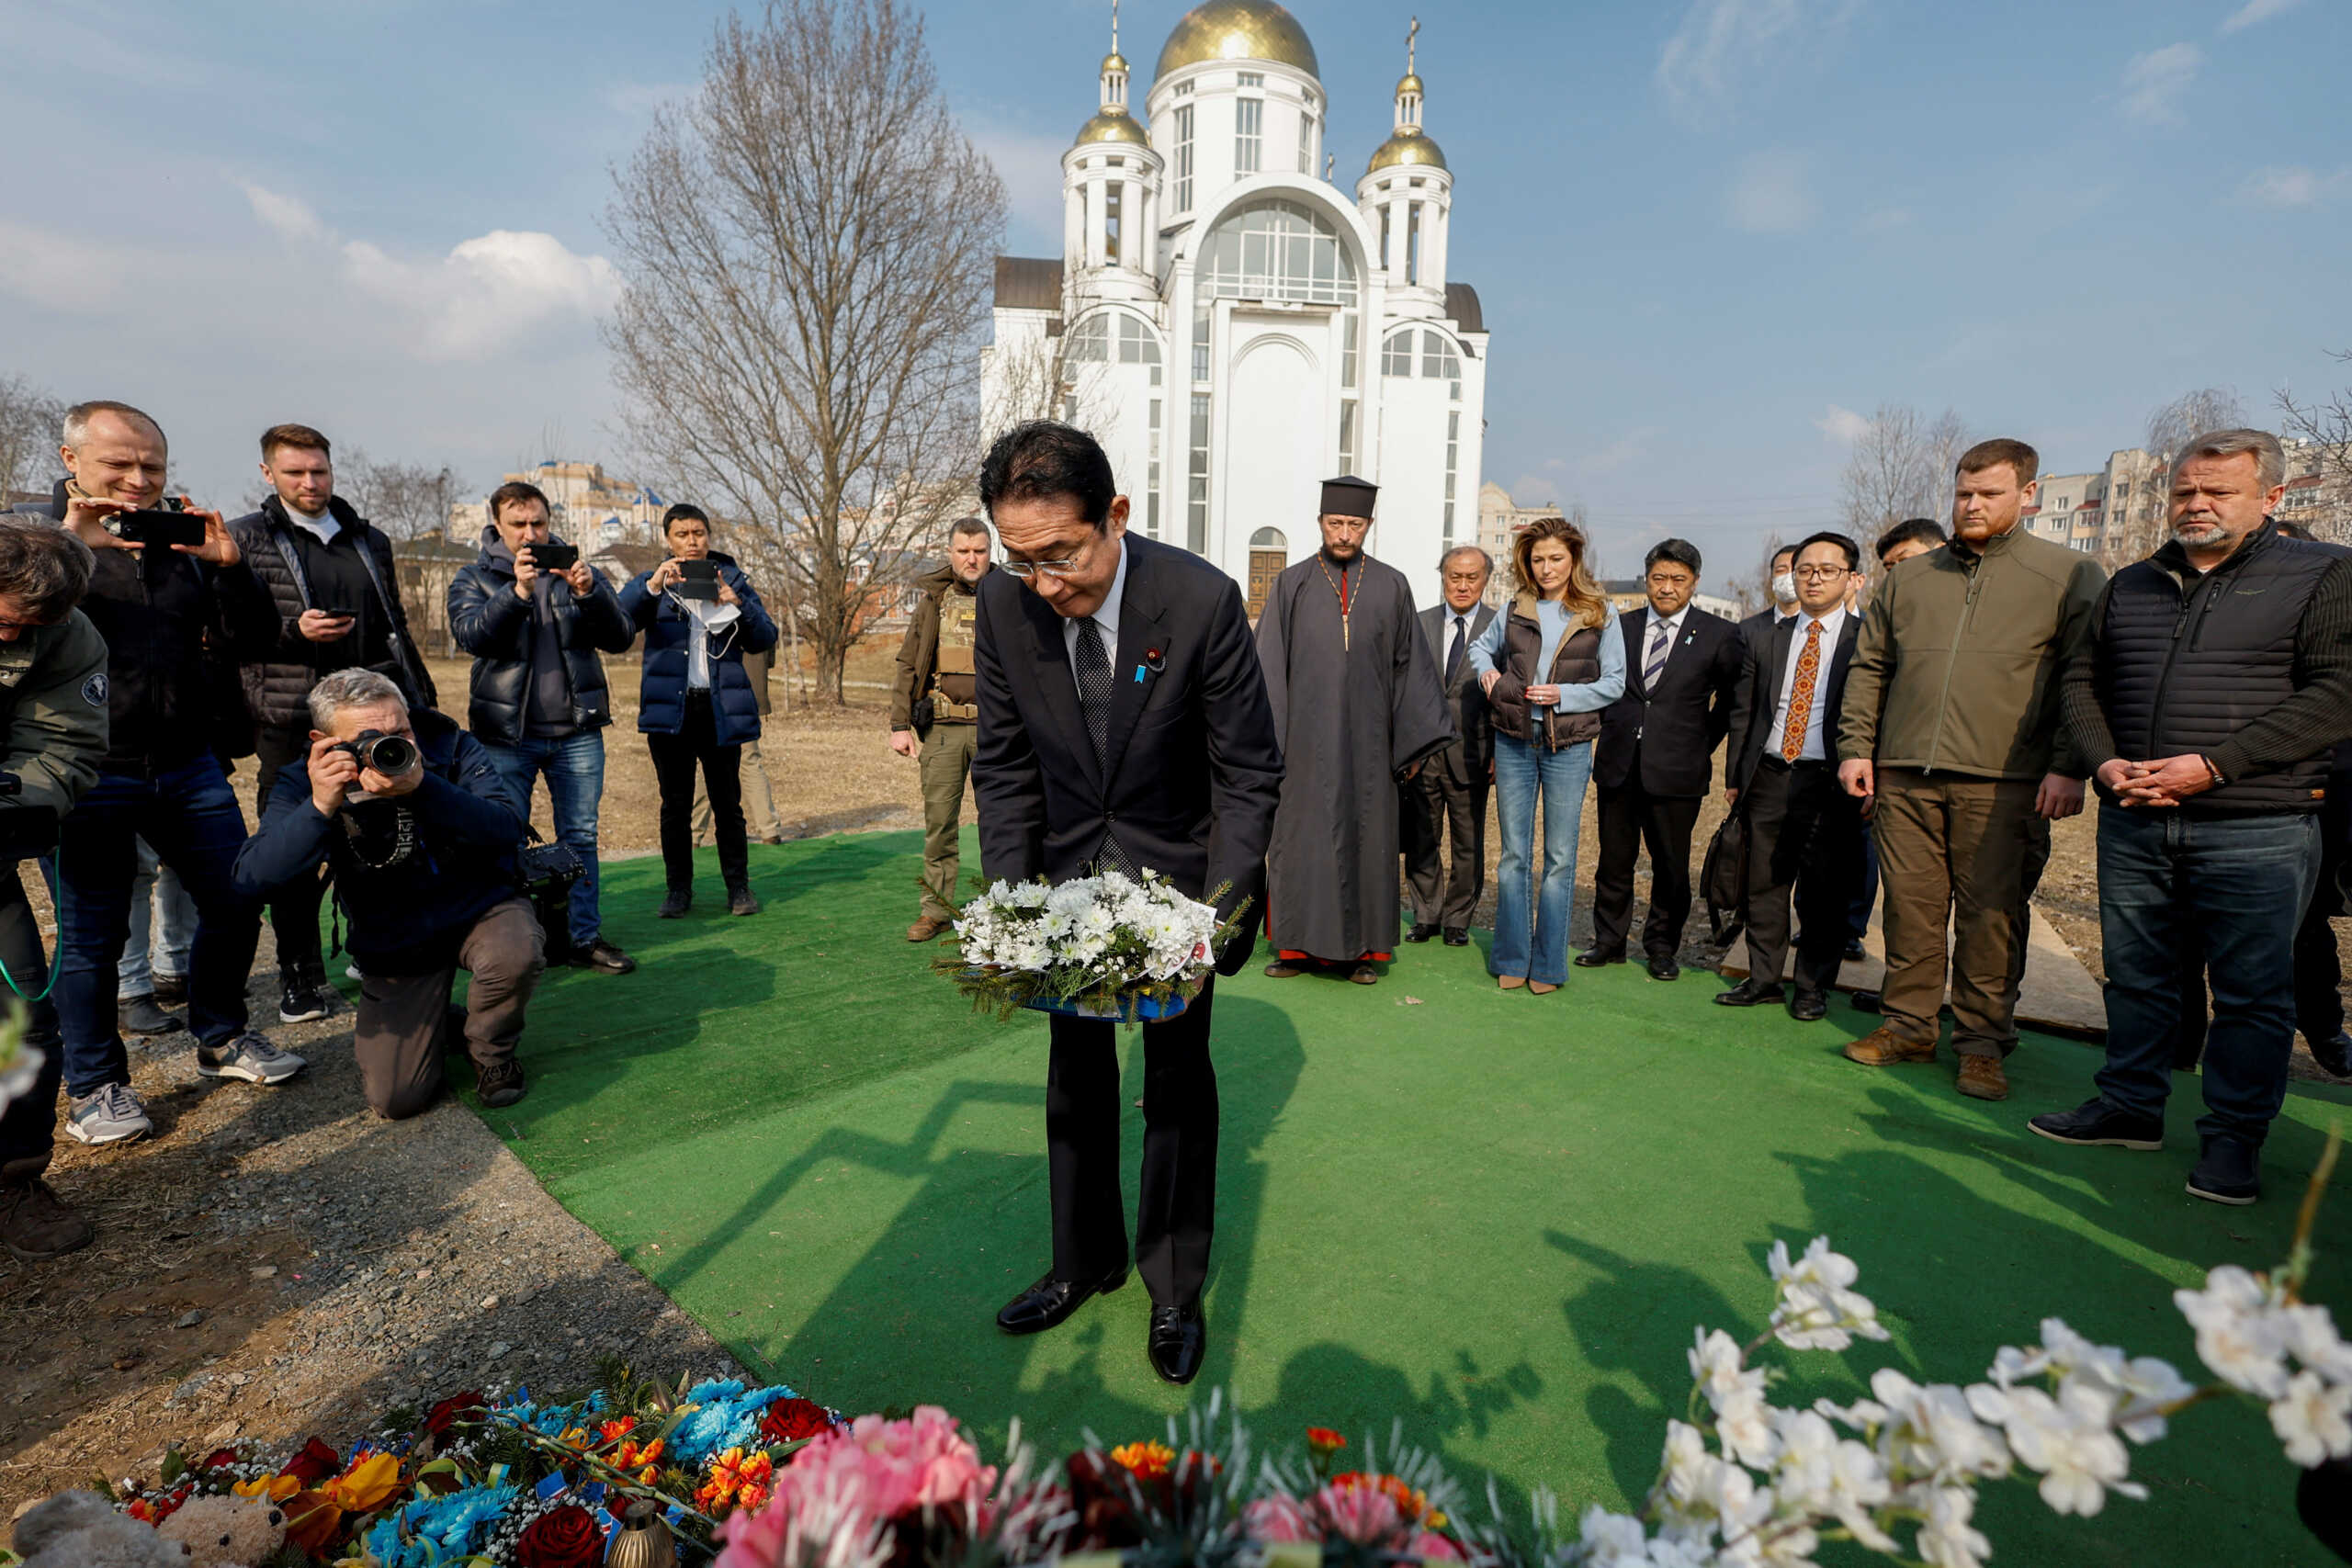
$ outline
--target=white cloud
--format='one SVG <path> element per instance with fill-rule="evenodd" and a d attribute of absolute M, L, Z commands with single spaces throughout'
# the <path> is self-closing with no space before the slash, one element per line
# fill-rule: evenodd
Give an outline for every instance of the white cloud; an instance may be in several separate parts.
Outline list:
<path fill-rule="evenodd" d="M 1513 504 L 1522 507 L 1545 504 L 1555 505 L 1561 504 L 1561 491 L 1556 481 L 1550 476 L 1533 472 L 1523 474 L 1505 488 Z"/>
<path fill-rule="evenodd" d="M 1864 0 L 1693 0 L 1678 28 L 1663 47 L 1655 75 L 1673 111 L 1686 119 L 1706 119 L 1729 109 L 1753 80 L 1779 74 L 1791 61 L 1800 58 L 1818 59 L 1826 36 L 1838 30 L 1860 9 Z"/>
<path fill-rule="evenodd" d="M 2246 4 L 2224 21 L 2219 31 L 2229 34 L 2270 19 L 2290 10 L 2301 4 L 2301 0 L 2247 0 Z"/>
<path fill-rule="evenodd" d="M 289 242 L 310 242 L 327 238 L 326 229 L 311 208 L 297 197 L 281 195 L 254 183 L 244 182 L 241 185 L 254 213 L 264 224 Z"/>
<path fill-rule="evenodd" d="M 1812 220 L 1818 206 L 1809 188 L 1804 157 L 1790 152 L 1758 152 L 1743 161 L 1727 199 L 1727 214 L 1734 226 L 1753 233 L 1784 233 L 1801 230 Z"/>
<path fill-rule="evenodd" d="M 1832 440 L 1843 445 L 1853 445 L 1869 433 L 1872 421 L 1867 416 L 1834 403 L 1827 407 L 1823 416 L 1813 423 Z"/>
<path fill-rule="evenodd" d="M 96 311 L 120 297 L 133 272 L 135 254 L 128 247 L 86 240 L 74 235 L 0 221 L 0 292 L 10 293 L 51 310 L 64 311 Z"/>
<path fill-rule="evenodd" d="M 2241 190 L 2245 198 L 2258 205 L 2278 208 L 2305 208 L 2318 206 L 2352 185 L 2352 169 L 2340 169 L 2329 175 L 2301 166 L 2280 166 L 2263 169 L 2249 176 Z"/>
<path fill-rule="evenodd" d="M 342 247 L 345 276 L 364 292 L 411 313 L 422 333 L 418 345 L 424 357 L 446 360 L 481 359 L 555 319 L 594 319 L 612 308 L 621 292 L 618 272 L 605 257 L 576 254 L 549 234 L 500 230 L 462 242 L 438 261 L 397 258 L 370 243 L 355 241 Z"/>
<path fill-rule="evenodd" d="M 2199 48 L 2184 41 L 2134 56 L 2124 68 L 2122 107 L 2128 117 L 2145 123 L 2171 123 L 2180 118 L 2178 101 L 2193 83 L 2204 59 Z"/>

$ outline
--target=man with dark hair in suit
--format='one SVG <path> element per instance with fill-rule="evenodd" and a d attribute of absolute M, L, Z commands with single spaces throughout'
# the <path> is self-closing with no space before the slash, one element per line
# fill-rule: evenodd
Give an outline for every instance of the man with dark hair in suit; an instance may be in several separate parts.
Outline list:
<path fill-rule="evenodd" d="M 1781 1000 L 1789 944 L 1792 890 L 1798 892 L 1803 931 L 1788 1010 L 1802 1022 L 1826 1017 L 1826 989 L 1839 970 L 1860 851 L 1860 803 L 1843 792 L 1836 773 L 1842 694 L 1859 632 L 1859 620 L 1844 606 L 1849 578 L 1860 562 L 1860 547 L 1847 535 L 1823 531 L 1799 543 L 1793 563 L 1798 615 L 1774 626 L 1743 626 L 1746 647 L 1733 708 L 1726 796 L 1749 820 L 1747 940 L 1751 968 L 1747 979 L 1713 998 L 1720 1006 L 1748 1007 Z"/>
<path fill-rule="evenodd" d="M 1589 968 L 1625 960 L 1634 894 L 1634 873 L 1640 848 L 1646 843 L 1651 862 L 1651 897 L 1642 936 L 1648 972 L 1662 982 L 1679 977 L 1679 955 L 1690 903 L 1690 849 L 1699 808 L 1712 780 L 1712 753 L 1729 729 L 1731 706 L 1743 660 L 1743 641 L 1735 625 L 1692 605 L 1702 558 L 1688 541 L 1669 538 L 1651 548 L 1645 559 L 1646 607 L 1621 617 L 1627 676 L 1625 694 L 1604 711 L 1595 763 L 1600 850 L 1595 880 L 1593 943 L 1575 962 Z"/>
<path fill-rule="evenodd" d="M 981 469 L 980 500 L 997 525 L 1006 561 L 979 581 L 973 654 L 978 721 L 973 774 L 985 877 L 1065 882 L 1097 870 L 1151 871 L 1243 923 L 1216 967 L 1229 976 L 1249 959 L 1283 764 L 1243 599 L 1235 581 L 1196 556 L 1126 533 L 1129 508 L 1096 441 L 1067 424 L 1040 421 L 1021 425 L 997 441 Z M 1206 1348 L 1201 1302 L 1213 1230 L 1218 1111 L 1209 1045 L 1215 976 L 1182 1014 L 1143 1028 L 1145 1138 L 1134 1259 L 1153 1301 L 1146 1353 L 1159 1376 L 1179 1385 L 1196 1376 Z M 1120 1067 L 1110 1021 L 1054 1016 L 1046 1100 L 1052 1215 L 1052 1268 L 997 1314 L 1001 1329 L 1020 1336 L 1056 1327 L 1090 1296 L 1123 1286 L 1130 1266 L 1119 1175 Z"/>
<path fill-rule="evenodd" d="M 1419 613 L 1420 627 L 1440 667 L 1443 693 L 1460 739 L 1428 761 L 1415 777 L 1401 784 L 1406 867 L 1412 897 L 1414 923 L 1404 940 L 1419 943 L 1442 932 L 1446 945 L 1467 945 L 1470 921 L 1483 893 L 1486 819 L 1492 769 L 1492 735 L 1485 691 L 1467 654 L 1496 614 L 1481 601 L 1494 567 L 1485 549 L 1464 544 L 1446 551 L 1440 563 L 1443 603 Z M 1451 870 L 1441 863 L 1441 846 L 1451 842 Z"/>

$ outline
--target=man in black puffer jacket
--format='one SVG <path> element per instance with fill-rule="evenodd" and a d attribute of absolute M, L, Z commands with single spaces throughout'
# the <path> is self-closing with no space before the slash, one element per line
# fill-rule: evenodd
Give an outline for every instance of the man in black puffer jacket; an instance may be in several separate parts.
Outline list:
<path fill-rule="evenodd" d="M 395 680 L 412 704 L 430 708 L 437 700 L 430 675 L 411 642 L 390 539 L 334 493 L 334 477 L 328 437 L 309 426 L 279 423 L 260 436 L 262 472 L 276 492 L 259 509 L 228 525 L 246 563 L 271 595 L 278 616 L 278 636 L 267 658 L 243 665 L 243 693 L 255 727 L 257 817 L 266 807 L 278 772 L 310 754 L 308 694 L 324 673 L 353 667 L 370 668 Z M 326 980 L 318 923 L 323 884 L 314 872 L 284 884 L 270 905 L 281 976 L 280 1020 L 292 1023 L 324 1017 L 334 1009 Z"/>
<path fill-rule="evenodd" d="M 2098 1097 L 2074 1110 L 2034 1117 L 2033 1131 L 2060 1142 L 2151 1150 L 2161 1147 L 2177 1019 L 2184 933 L 2197 932 L 2210 967 L 2215 1006 L 2202 1080 L 2201 1155 L 2188 1181 L 2188 1193 L 2220 1203 L 2250 1204 L 2259 1196 L 2258 1150 L 2282 1102 L 2295 1026 L 2293 941 L 2317 881 L 2330 752 L 2352 735 L 2352 551 L 2283 536 L 2267 515 L 2283 497 L 2284 452 L 2268 433 L 2231 429 L 2197 437 L 2172 467 L 2169 544 L 2112 579 L 2094 613 L 2088 650 L 2065 674 L 2063 704 L 2078 761 L 2093 767 L 2100 795 L 2098 874 L 2109 1037 Z"/>
<path fill-rule="evenodd" d="M 536 779 L 546 774 L 557 836 L 574 850 L 586 872 L 571 889 L 569 961 L 576 966 L 625 975 L 636 962 L 603 937 L 598 902 L 597 824 L 605 761 L 601 731 L 613 718 L 600 652 L 625 653 L 636 636 L 612 585 L 582 558 L 560 570 L 541 568 L 534 547 L 563 545 L 550 535 L 551 509 L 542 491 L 516 480 L 492 491 L 480 557 L 458 573 L 447 593 L 448 619 L 455 642 L 473 655 L 468 727 L 487 750 L 514 797 L 527 811 Z M 549 933 L 550 949 L 563 949 L 567 933 Z"/>

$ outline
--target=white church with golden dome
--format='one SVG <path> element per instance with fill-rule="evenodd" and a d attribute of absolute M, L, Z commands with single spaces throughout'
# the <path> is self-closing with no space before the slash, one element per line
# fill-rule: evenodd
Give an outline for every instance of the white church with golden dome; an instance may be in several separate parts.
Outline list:
<path fill-rule="evenodd" d="M 1390 137 L 1373 151 L 1351 197 L 1330 177 L 1339 153 L 1325 147 L 1328 98 L 1312 43 L 1294 17 L 1271 0 L 1207 0 L 1177 21 L 1159 54 L 1139 112 L 1130 102 L 1130 68 L 1118 51 L 1114 0 L 1111 54 L 1102 63 L 1100 107 L 1063 158 L 1065 219 L 1060 259 L 998 258 L 992 345 L 983 350 L 983 400 L 992 424 L 1050 412 L 1091 430 L 1103 442 L 1133 509 L 1130 527 L 1210 558 L 1249 587 L 1253 615 L 1274 574 L 1316 550 L 1318 481 L 1349 471 L 1382 486 L 1371 552 L 1405 571 L 1423 604 L 1434 602 L 1442 549 L 1477 542 L 1487 336 L 1476 291 L 1447 276 L 1453 174 L 1425 128 L 1413 24 Z"/>

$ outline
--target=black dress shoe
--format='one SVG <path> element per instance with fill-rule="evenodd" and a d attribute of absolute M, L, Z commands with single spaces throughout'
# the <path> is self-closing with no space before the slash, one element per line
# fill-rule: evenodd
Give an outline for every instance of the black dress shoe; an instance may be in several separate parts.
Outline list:
<path fill-rule="evenodd" d="M 2030 1119 L 2029 1130 L 2054 1141 L 2084 1146 L 2110 1146 L 2143 1151 L 2154 1151 L 2163 1147 L 2164 1123 L 2161 1117 L 2136 1115 L 2108 1104 L 2103 1098 L 2095 1098 L 2070 1111 L 2045 1113 Z"/>
<path fill-rule="evenodd" d="M 1780 985 L 1759 982 L 1752 976 L 1731 988 L 1717 993 L 1712 999 L 1716 1005 L 1743 1008 L 1779 1002 L 1782 999 L 1782 988 Z"/>
<path fill-rule="evenodd" d="M 2310 1042 L 2310 1050 L 2316 1063 L 2324 1071 L 2336 1077 L 2352 1077 L 2352 1036 L 2340 1029 L 2330 1038 Z"/>
<path fill-rule="evenodd" d="M 1826 995 L 1823 990 L 1800 987 L 1793 991 L 1788 1005 L 1788 1010 L 1792 1018 L 1801 1021 L 1816 1021 L 1825 1019 L 1827 1011 Z"/>
<path fill-rule="evenodd" d="M 1114 1273 L 1094 1281 L 1079 1282 L 1058 1280 L 1049 1273 L 1005 1305 L 997 1315 L 997 1325 L 1008 1335 L 1023 1336 L 1046 1331 L 1058 1325 L 1090 1297 L 1114 1292 L 1125 1283 L 1130 1270 L 1124 1261 Z"/>
<path fill-rule="evenodd" d="M 1445 945 L 1457 947 L 1469 945 L 1469 934 L 1466 928 L 1444 928 L 1442 939 Z"/>
<path fill-rule="evenodd" d="M 1596 948 L 1577 953 L 1572 961 L 1577 966 L 1595 968 L 1626 962 L 1623 953 L 1607 953 Z"/>
<path fill-rule="evenodd" d="M 1883 1011 L 1881 992 L 1873 990 L 1858 990 L 1850 994 L 1850 1004 L 1856 1010 L 1875 1014 Z"/>
<path fill-rule="evenodd" d="M 1647 960 L 1647 971 L 1652 978 L 1661 981 L 1674 981 L 1678 979 L 1681 971 L 1678 961 L 1670 956 L 1653 956 Z"/>
<path fill-rule="evenodd" d="M 1422 943 L 1440 934 L 1441 927 L 1435 923 L 1416 922 L 1403 938 L 1407 942 Z"/>
<path fill-rule="evenodd" d="M 1845 961 L 1864 961 L 1867 957 L 1867 951 L 1860 938 L 1849 938 L 1844 945 L 1842 955 Z"/>
<path fill-rule="evenodd" d="M 1185 1385 L 1196 1377 L 1205 1355 L 1205 1324 L 1197 1303 L 1187 1306 L 1167 1306 L 1155 1303 L 1150 1315 L 1147 1347 L 1148 1356 L 1157 1374 L 1168 1383 Z"/>

